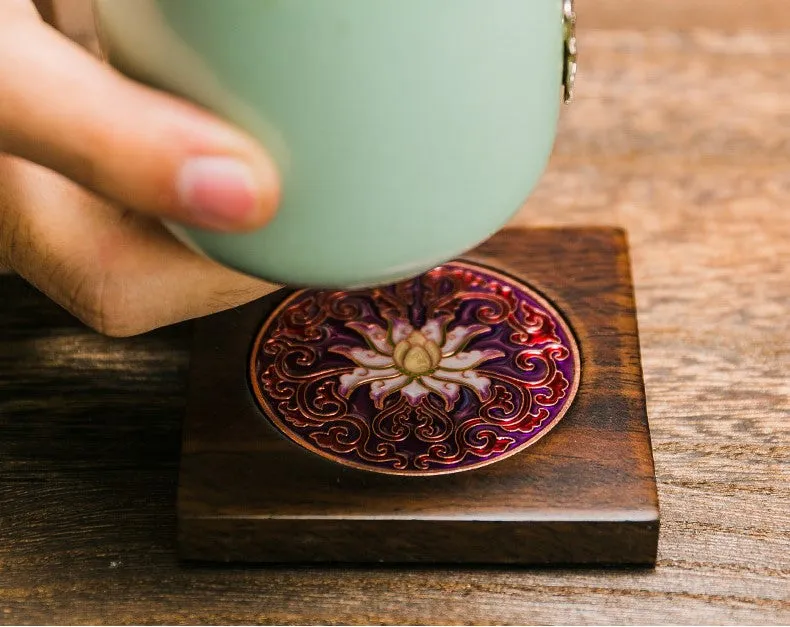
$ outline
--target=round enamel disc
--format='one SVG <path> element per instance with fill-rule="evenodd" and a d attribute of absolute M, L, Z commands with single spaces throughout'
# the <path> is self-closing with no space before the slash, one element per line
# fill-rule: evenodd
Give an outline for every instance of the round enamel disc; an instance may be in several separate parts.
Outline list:
<path fill-rule="evenodd" d="M 375 472 L 408 475 L 430 475 L 468 470 L 506 458 L 536 442 L 561 419 L 574 399 L 580 376 L 579 352 L 569 326 L 549 303 L 526 284 L 491 269 L 468 263 L 450 262 L 412 280 L 377 289 L 357 291 L 300 290 L 290 295 L 263 323 L 251 351 L 249 369 L 253 393 L 265 416 L 288 438 L 315 453 L 339 463 Z"/>

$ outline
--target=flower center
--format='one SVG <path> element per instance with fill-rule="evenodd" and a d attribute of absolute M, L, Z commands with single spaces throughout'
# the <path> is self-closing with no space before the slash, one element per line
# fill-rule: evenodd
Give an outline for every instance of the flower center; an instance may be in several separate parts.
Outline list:
<path fill-rule="evenodd" d="M 408 337 L 397 344 L 393 354 L 395 365 L 405 374 L 415 377 L 427 374 L 435 370 L 442 358 L 441 351 L 437 343 L 429 339 L 419 331 L 413 331 Z"/>

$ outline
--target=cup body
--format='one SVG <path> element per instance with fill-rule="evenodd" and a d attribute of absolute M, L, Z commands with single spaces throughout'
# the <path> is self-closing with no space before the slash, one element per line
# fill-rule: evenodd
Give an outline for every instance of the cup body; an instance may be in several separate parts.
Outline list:
<path fill-rule="evenodd" d="M 135 79 L 198 103 L 257 136 L 273 156 L 282 176 L 282 200 L 278 214 L 268 226 L 247 234 L 222 234 L 195 228 L 170 225 L 185 242 L 224 264 L 273 281 L 297 285 L 353 288 L 385 283 L 418 274 L 468 250 L 501 228 L 524 202 L 543 171 L 553 145 L 560 102 L 563 56 L 562 0 L 104 0 L 95 0 L 95 10 L 103 48 L 111 64 Z"/>

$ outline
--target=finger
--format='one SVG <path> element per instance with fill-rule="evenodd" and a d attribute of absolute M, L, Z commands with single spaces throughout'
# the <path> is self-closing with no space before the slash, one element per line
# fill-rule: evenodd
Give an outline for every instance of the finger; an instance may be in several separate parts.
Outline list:
<path fill-rule="evenodd" d="M 121 210 L 50 171 L 19 159 L 0 156 L 0 266 L 4 262 L 53 299 L 90 326 L 107 335 L 129 336 L 184 320 L 199 317 L 246 303 L 270 293 L 275 286 L 235 272 L 194 254 L 176 240 L 155 220 L 134 212 Z"/>
<path fill-rule="evenodd" d="M 18 0 L 2 0 L 0 8 L 0 149 L 49 167 L 101 195 L 140 212 L 217 230 L 249 230 L 265 224 L 271 217 L 278 200 L 278 179 L 271 159 L 251 138 L 194 106 L 135 83 L 99 62 L 31 14 L 29 3 Z"/>

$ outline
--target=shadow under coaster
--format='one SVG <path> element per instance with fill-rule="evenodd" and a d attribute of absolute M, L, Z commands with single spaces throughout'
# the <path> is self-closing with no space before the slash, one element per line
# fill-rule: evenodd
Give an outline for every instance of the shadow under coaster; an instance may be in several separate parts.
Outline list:
<path fill-rule="evenodd" d="M 283 290 L 249 305 L 195 322 L 178 500 L 179 548 L 181 558 L 225 562 L 378 562 L 557 564 L 655 564 L 659 515 L 626 238 L 618 228 L 505 230 L 469 254 L 411 281 L 375 290 L 352 292 Z"/>

